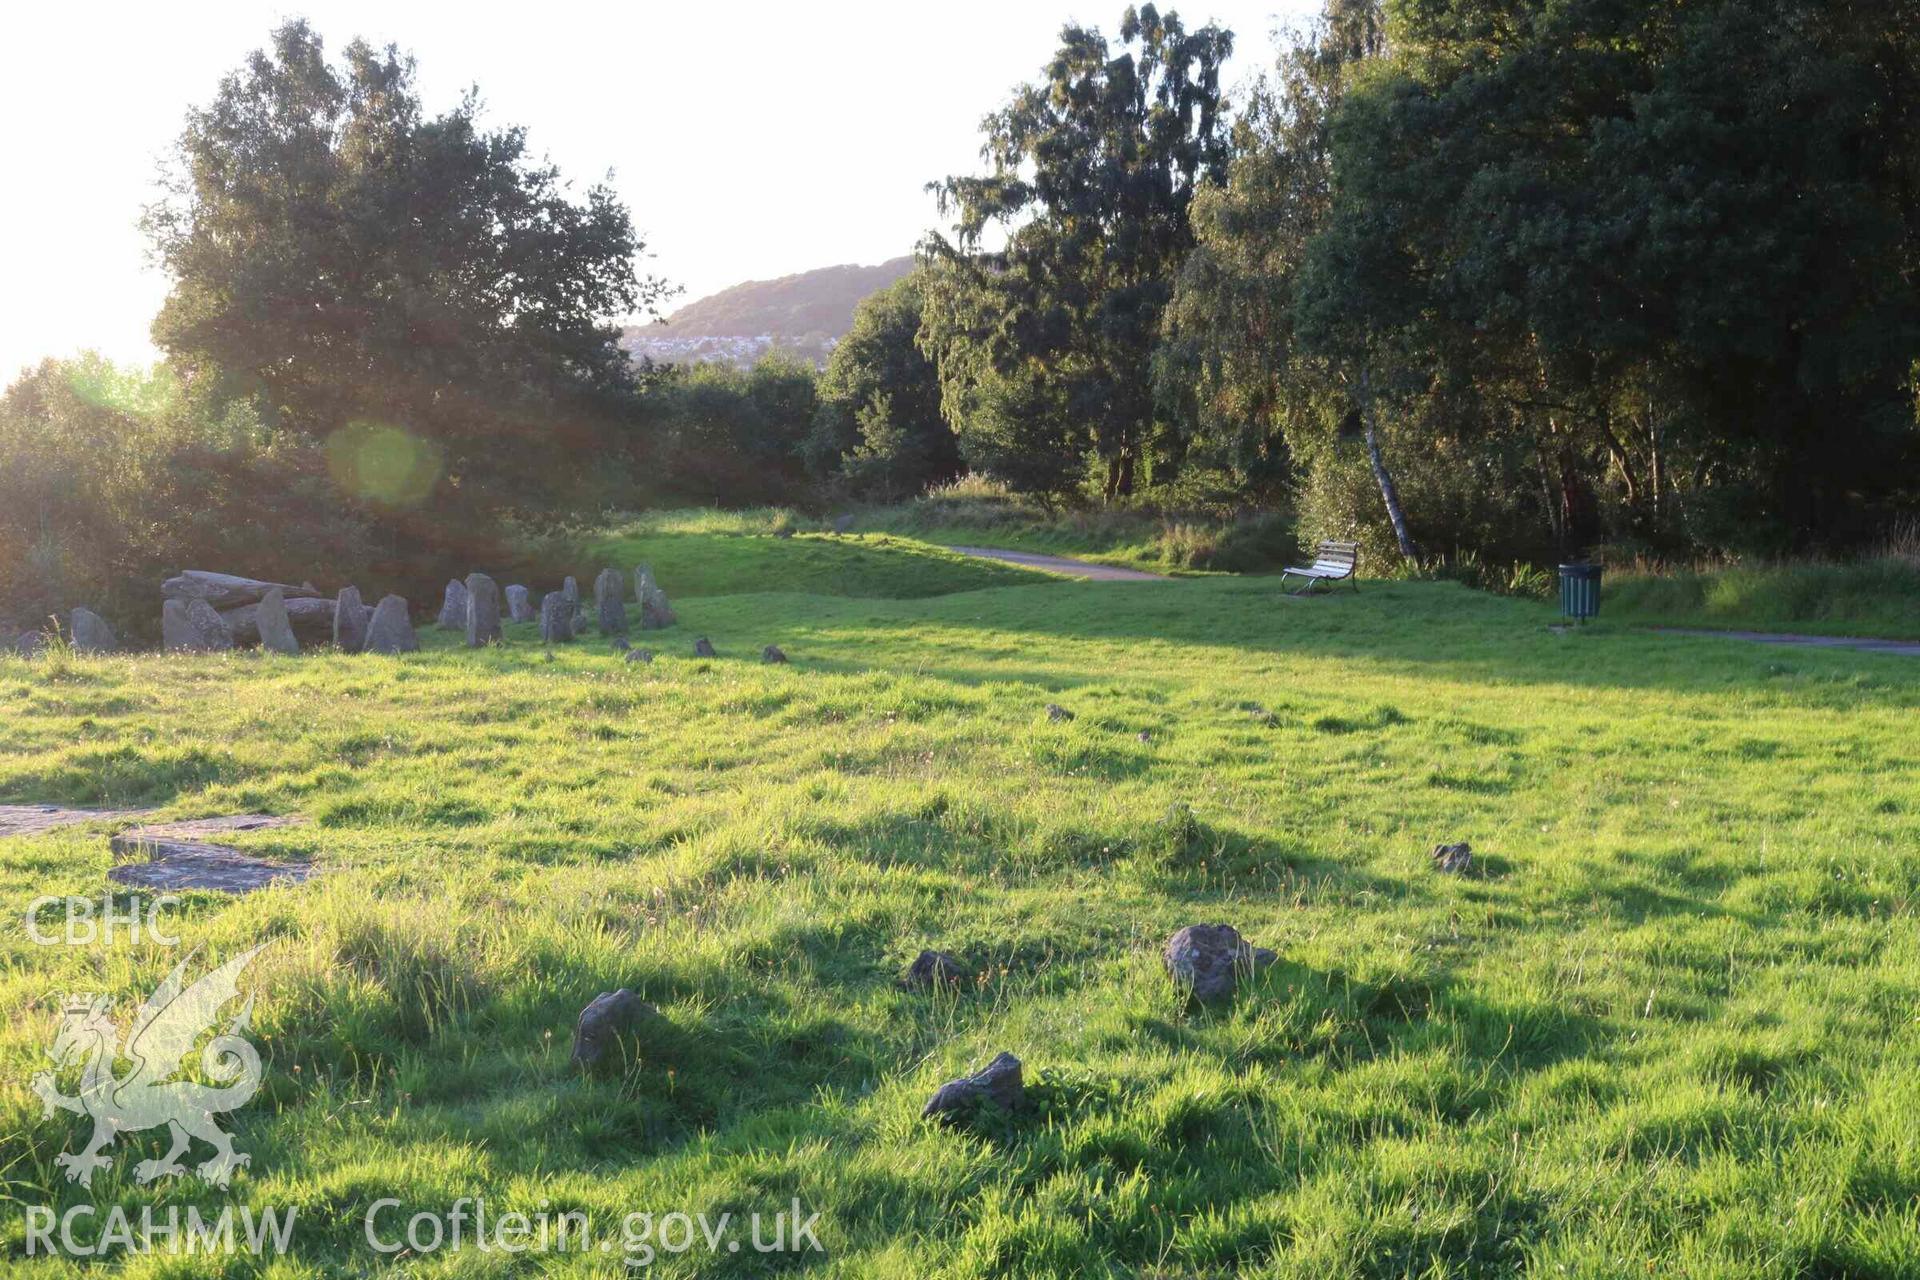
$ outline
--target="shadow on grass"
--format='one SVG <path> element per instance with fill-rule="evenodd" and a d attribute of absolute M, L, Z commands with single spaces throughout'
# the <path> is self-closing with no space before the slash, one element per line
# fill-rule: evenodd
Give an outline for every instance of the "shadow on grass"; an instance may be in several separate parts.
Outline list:
<path fill-rule="evenodd" d="M 814 657 L 819 669 L 853 673 L 885 668 L 886 634 L 931 624 L 963 631 L 1026 636 L 1037 650 L 1057 654 L 1080 642 L 1120 640 L 1216 650 L 1223 670 L 1292 655 L 1366 663 L 1381 674 L 1480 683 L 1711 691 L 1775 687 L 1788 680 L 1803 695 L 1808 685 L 1867 673 L 1872 681 L 1846 687 L 1847 699 L 1891 691 L 1908 699 L 1920 688 L 1920 662 L 1851 651 L 1794 651 L 1792 670 L 1782 670 L 1779 652 L 1707 638 L 1663 635 L 1598 627 L 1564 635 L 1547 631 L 1556 616 L 1549 605 L 1471 592 L 1454 584 L 1376 583 L 1360 594 L 1290 602 L 1264 579 L 1129 584 L 1065 583 L 1042 595 L 975 592 L 916 603 L 911 612 L 877 602 L 855 629 L 844 626 L 829 606 L 812 623 L 817 633 L 836 647 L 850 640 L 879 645 L 880 661 Z M 1005 667 L 969 662 L 963 644 L 954 661 L 916 666 L 925 675 L 971 685 L 1020 680 L 1059 690 L 1112 679 L 1110 670 L 1089 674 L 1028 666 Z"/>

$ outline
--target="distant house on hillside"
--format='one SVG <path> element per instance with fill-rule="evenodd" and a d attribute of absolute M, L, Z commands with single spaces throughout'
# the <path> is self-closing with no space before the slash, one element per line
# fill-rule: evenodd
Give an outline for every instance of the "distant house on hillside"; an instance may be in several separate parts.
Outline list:
<path fill-rule="evenodd" d="M 660 323 L 627 327 L 620 342 L 634 359 L 648 358 L 657 363 L 725 362 L 747 366 L 775 347 L 821 367 L 851 326 L 854 309 L 861 300 L 910 272 L 914 260 L 904 256 L 873 266 L 835 266 L 768 281 L 746 282 L 686 305 Z"/>

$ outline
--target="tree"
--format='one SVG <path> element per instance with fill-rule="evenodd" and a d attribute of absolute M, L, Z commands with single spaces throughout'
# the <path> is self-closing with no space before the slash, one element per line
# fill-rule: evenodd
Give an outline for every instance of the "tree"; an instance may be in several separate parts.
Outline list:
<path fill-rule="evenodd" d="M 1231 32 L 1210 25 L 1188 33 L 1174 13 L 1162 15 L 1150 3 L 1121 17 L 1119 54 L 1097 30 L 1069 25 L 1041 84 L 1027 86 L 983 124 L 986 176 L 950 178 L 934 185 L 943 214 L 954 217 L 954 240 L 931 236 L 926 248 L 938 265 L 929 277 L 926 337 L 939 366 L 945 408 L 970 463 L 1025 487 L 1060 493 L 1073 483 L 1089 453 L 1102 465 L 1101 492 L 1110 500 L 1132 493 L 1137 470 L 1159 429 L 1150 363 L 1175 273 L 1193 244 L 1187 211 L 1196 191 L 1224 175 L 1229 147 L 1218 73 L 1232 46 Z M 983 248 L 990 227 L 1005 234 L 1004 248 Z"/>
<path fill-rule="evenodd" d="M 146 226 L 174 286 L 152 329 L 157 342 L 187 376 L 256 403 L 268 426 L 322 440 L 359 425 L 413 441 L 444 470 L 435 486 L 407 498 L 471 512 L 561 499 L 581 459 L 617 439 L 634 384 L 610 317 L 651 308 L 666 290 L 634 269 L 641 244 L 621 203 L 602 185 L 573 200 L 555 168 L 529 160 L 523 129 L 484 130 L 473 94 L 444 115 L 428 116 L 416 95 L 413 60 L 354 41 L 330 64 L 317 33 L 295 20 L 224 81 L 210 106 L 192 112 L 178 144 L 168 195 L 148 212 Z"/>
<path fill-rule="evenodd" d="M 810 466 L 818 475 L 842 474 L 858 493 L 887 500 L 910 496 L 955 477 L 964 469 L 956 438 L 942 414 L 938 370 L 919 345 L 924 293 L 924 275 L 914 272 L 857 304 L 850 331 L 833 350 L 819 383 L 820 409 L 808 448 Z"/>
<path fill-rule="evenodd" d="M 785 353 L 768 352 L 750 370 L 719 364 L 670 367 L 660 374 L 645 400 L 658 447 L 654 454 L 653 496 L 739 506 L 791 501 L 804 480 L 801 452 L 820 411 L 813 367 Z"/>
<path fill-rule="evenodd" d="M 248 405 L 236 402 L 220 413 L 164 364 L 148 372 L 116 368 L 95 355 L 45 361 L 0 393 L 0 626 L 45 627 L 49 615 L 83 604 L 108 616 L 122 635 L 150 636 L 158 623 L 154 584 L 186 564 L 235 565 L 276 580 L 293 581 L 325 571 L 344 579 L 368 569 L 376 551 L 365 520 L 339 503 L 321 449 L 310 441 L 264 432 Z"/>
<path fill-rule="evenodd" d="M 1308 347 L 1334 358 L 1371 350 L 1379 410 L 1445 434 L 1452 448 L 1534 458 L 1553 550 L 1580 553 L 1605 536 L 1785 548 L 1836 534 L 1881 505 L 1911 460 L 1916 313 L 1909 250 L 1915 228 L 1888 123 L 1911 115 L 1896 86 L 1911 84 L 1911 43 L 1879 14 L 1804 0 L 1730 0 L 1690 6 L 1636 6 L 1598 0 L 1526 5 L 1475 1 L 1399 8 L 1393 58 L 1346 96 L 1332 121 L 1334 200 L 1308 250 L 1297 317 Z"/>
<path fill-rule="evenodd" d="M 1318 22 L 1281 55 L 1274 76 L 1256 86 L 1248 109 L 1234 125 L 1234 158 L 1225 184 L 1198 191 L 1191 210 L 1196 246 L 1183 265 L 1165 321 L 1165 339 L 1156 357 L 1156 382 L 1165 412 L 1183 421 L 1189 450 L 1231 468 L 1251 486 L 1274 487 L 1295 463 L 1323 459 L 1348 423 L 1360 423 L 1372 471 L 1403 556 L 1418 554 L 1379 439 L 1368 359 L 1331 359 L 1304 349 L 1295 330 L 1308 247 L 1327 225 L 1333 190 L 1331 121 L 1352 77 L 1384 54 L 1384 19 L 1379 0 L 1330 0 Z"/>

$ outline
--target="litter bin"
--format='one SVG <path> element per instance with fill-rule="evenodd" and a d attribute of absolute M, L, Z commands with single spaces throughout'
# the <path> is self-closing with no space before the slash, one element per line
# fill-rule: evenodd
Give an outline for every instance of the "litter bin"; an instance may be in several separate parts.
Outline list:
<path fill-rule="evenodd" d="M 1561 605 L 1563 614 L 1571 619 L 1582 620 L 1598 616 L 1602 565 L 1588 563 L 1574 563 L 1559 565 Z"/>

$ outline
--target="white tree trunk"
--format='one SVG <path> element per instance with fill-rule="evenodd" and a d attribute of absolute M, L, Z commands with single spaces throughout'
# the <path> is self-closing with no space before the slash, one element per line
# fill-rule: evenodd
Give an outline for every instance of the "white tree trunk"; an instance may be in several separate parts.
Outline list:
<path fill-rule="evenodd" d="M 1390 471 L 1385 463 L 1378 436 L 1373 398 L 1371 394 L 1369 371 L 1363 370 L 1360 375 L 1359 384 L 1364 432 L 1371 467 L 1393 529 L 1400 552 L 1409 562 L 1419 559 L 1419 550 L 1410 533 L 1406 516 Z"/>

